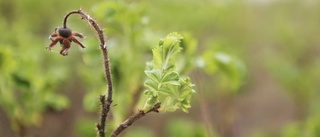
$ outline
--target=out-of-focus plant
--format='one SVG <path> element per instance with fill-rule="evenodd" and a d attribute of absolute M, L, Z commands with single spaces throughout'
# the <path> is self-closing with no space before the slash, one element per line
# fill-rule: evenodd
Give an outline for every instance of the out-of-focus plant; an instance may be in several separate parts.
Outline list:
<path fill-rule="evenodd" d="M 23 1 L 12 1 L 0 0 L 0 29 L 3 33 L 0 34 L 0 110 L 5 113 L 11 125 L 5 125 L 5 121 L 1 121 L 2 127 L 7 127 L 1 130 L 6 130 L 11 133 L 10 127 L 14 131 L 21 136 L 32 136 L 29 131 L 34 127 L 38 128 L 41 127 L 44 113 L 57 112 L 64 110 L 70 106 L 69 101 L 60 90 L 66 88 L 62 85 L 68 80 L 67 75 L 72 73 L 70 67 L 63 66 L 67 61 L 61 60 L 55 56 L 48 57 L 47 53 L 44 52 L 47 39 L 47 28 L 53 24 L 54 18 L 59 16 L 60 13 L 65 12 L 61 9 L 71 8 L 70 7 L 74 1 L 64 1 L 60 0 L 54 1 L 41 1 L 37 0 Z M 49 62 L 57 62 L 54 66 Z M 2 136 L 6 136 L 6 133 L 0 133 Z M 53 4 L 57 8 L 52 8 Z M 33 7 L 38 4 L 37 8 Z"/>
<path fill-rule="evenodd" d="M 307 121 L 303 122 L 293 122 L 289 124 L 284 127 L 282 133 L 282 137 L 316 137 L 320 136 L 320 119 L 319 115 L 314 115 L 316 116 L 312 116 L 305 120 Z"/>
<path fill-rule="evenodd" d="M 206 72 L 211 75 L 215 75 L 220 77 L 220 81 L 215 84 L 220 84 L 223 88 L 224 89 L 231 91 L 237 91 L 244 82 L 244 81 L 246 77 L 246 70 L 245 66 L 241 60 L 240 60 L 235 56 L 231 54 L 226 51 L 219 45 L 213 45 L 210 49 L 205 51 L 202 55 L 199 61 L 200 65 L 205 71 Z"/>
<path fill-rule="evenodd" d="M 319 113 L 320 111 L 318 106 L 320 93 L 319 95 L 320 87 L 319 89 L 320 74 L 318 71 L 320 68 L 320 61 L 316 60 L 316 56 L 312 57 L 315 59 L 309 59 L 305 62 L 298 61 L 301 59 L 294 59 L 287 54 L 293 54 L 288 51 L 280 53 L 283 54 L 268 60 L 268 67 L 271 71 L 273 75 L 286 90 L 293 99 L 298 107 L 299 110 L 298 115 L 300 117 L 306 117 L 299 121 L 295 121 L 286 125 L 283 129 L 282 134 L 283 137 L 293 137 L 297 136 L 306 137 L 315 137 L 320 136 L 320 128 Z M 301 51 L 297 51 L 296 56 L 304 56 L 305 52 Z"/>
<path fill-rule="evenodd" d="M 44 68 L 42 67 L 47 59 L 38 57 L 40 53 L 39 49 L 29 50 L 23 50 L 23 54 L 17 51 L 30 48 L 26 46 L 32 45 L 35 41 L 27 41 L 20 37 L 16 37 L 19 47 L 11 48 L 15 45 L 0 43 L 0 106 L 10 119 L 12 124 L 13 129 L 20 133 L 21 135 L 25 135 L 24 130 L 29 126 L 40 125 L 43 112 L 48 109 L 61 110 L 69 106 L 69 101 L 63 96 L 58 93 L 53 92 L 59 88 L 55 86 L 65 79 L 66 74 L 68 73 L 66 69 L 58 67 L 50 68 Z M 33 53 L 38 52 L 38 55 Z"/>
<path fill-rule="evenodd" d="M 181 118 L 177 118 L 175 117 L 168 122 L 166 126 L 166 136 L 171 137 L 185 136 L 200 137 L 206 137 L 206 134 L 204 125 L 196 122 L 194 122 L 190 120 Z M 185 131 L 183 132 L 176 132 L 178 131 Z M 217 136 L 215 135 L 211 136 L 213 137 Z"/>

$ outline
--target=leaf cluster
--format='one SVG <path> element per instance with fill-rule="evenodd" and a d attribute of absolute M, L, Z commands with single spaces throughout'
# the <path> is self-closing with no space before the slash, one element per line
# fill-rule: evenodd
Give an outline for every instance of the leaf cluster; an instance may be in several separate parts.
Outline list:
<path fill-rule="evenodd" d="M 153 60 L 147 64 L 147 68 L 144 73 L 147 75 L 147 79 L 144 84 L 148 89 L 144 92 L 148 99 L 144 107 L 144 111 L 148 111 L 155 103 L 159 102 L 163 103 L 160 109 L 160 112 L 171 112 L 181 108 L 184 112 L 188 112 L 188 108 L 190 108 L 190 102 L 191 96 L 195 91 L 193 88 L 194 84 L 192 84 L 189 77 L 184 77 L 180 75 L 176 67 L 177 55 L 182 49 L 180 45 L 183 38 L 180 34 L 174 32 L 167 35 L 164 39 L 160 40 L 159 45 L 152 50 L 153 56 Z"/>

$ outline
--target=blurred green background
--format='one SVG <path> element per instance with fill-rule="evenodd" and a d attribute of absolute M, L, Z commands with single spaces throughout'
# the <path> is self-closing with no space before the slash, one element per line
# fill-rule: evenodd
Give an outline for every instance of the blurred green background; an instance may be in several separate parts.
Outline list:
<path fill-rule="evenodd" d="M 104 78 L 101 57 L 96 36 L 88 24 L 77 16 L 71 16 L 67 25 L 75 31 L 83 33 L 87 36 L 82 42 L 88 48 L 82 49 L 73 43 L 68 56 L 64 57 L 58 54 L 59 44 L 51 52 L 45 49 L 50 43 L 48 36 L 58 27 L 62 25 L 63 18 L 67 12 L 81 8 L 95 18 L 106 31 L 115 89 L 114 102 L 117 106 L 112 107 L 112 114 L 107 122 L 108 133 L 122 121 L 143 106 L 143 83 L 146 77 L 144 73 L 145 63 L 151 60 L 151 49 L 157 45 L 159 40 L 175 30 L 183 35 L 188 46 L 184 47 L 183 73 L 190 76 L 197 92 L 192 99 L 192 107 L 187 114 L 180 111 L 161 114 L 150 114 L 134 124 L 121 135 L 127 137 L 232 137 L 320 137 L 320 41 L 318 34 L 320 30 L 320 1 L 313 0 L 160 0 L 149 1 L 145 0 L 131 1 L 127 0 L 92 0 L 88 1 L 66 0 L 47 1 L 39 0 L 0 0 L 0 137 L 16 137 L 20 136 L 31 137 L 81 137 L 96 136 L 95 123 L 98 119 L 99 108 L 98 103 L 99 94 L 105 92 Z"/>

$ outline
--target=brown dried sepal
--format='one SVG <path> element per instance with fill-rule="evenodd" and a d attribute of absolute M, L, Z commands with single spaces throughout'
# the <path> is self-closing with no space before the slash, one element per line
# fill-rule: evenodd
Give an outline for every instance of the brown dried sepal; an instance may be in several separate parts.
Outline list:
<path fill-rule="evenodd" d="M 60 51 L 60 54 L 64 56 L 68 55 L 68 51 L 70 48 L 71 42 L 74 42 L 80 46 L 80 47 L 85 48 L 85 46 L 75 38 L 75 36 L 80 38 L 84 38 L 85 36 L 80 33 L 74 32 L 69 28 L 67 27 L 62 27 L 58 29 L 56 27 L 54 33 L 52 33 L 49 37 L 49 39 L 53 42 L 46 48 L 50 50 L 58 43 L 56 42 L 59 42 L 62 48 Z M 58 31 L 58 33 L 57 34 L 57 29 Z"/>

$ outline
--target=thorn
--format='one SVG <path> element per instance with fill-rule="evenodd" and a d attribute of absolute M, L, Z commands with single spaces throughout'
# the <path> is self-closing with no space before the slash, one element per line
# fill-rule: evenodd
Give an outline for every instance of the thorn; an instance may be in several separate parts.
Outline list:
<path fill-rule="evenodd" d="M 105 95 L 100 95 L 100 102 L 101 102 L 105 101 Z"/>
<path fill-rule="evenodd" d="M 101 125 L 98 123 L 96 123 L 96 127 L 98 128 L 99 131 L 101 129 Z"/>

